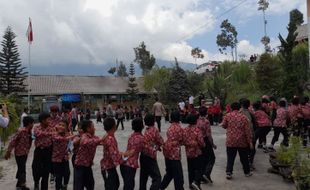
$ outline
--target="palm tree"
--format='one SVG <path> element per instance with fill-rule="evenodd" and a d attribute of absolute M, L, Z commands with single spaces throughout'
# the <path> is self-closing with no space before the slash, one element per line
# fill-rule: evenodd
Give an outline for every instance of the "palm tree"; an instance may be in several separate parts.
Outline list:
<path fill-rule="evenodd" d="M 270 41 L 270 39 L 267 35 L 267 23 L 265 11 L 268 9 L 269 5 L 269 4 L 268 0 L 259 0 L 258 3 L 259 7 L 258 9 L 259 11 L 263 11 L 263 15 L 264 27 L 264 36 L 261 40 L 261 41 L 264 45 L 265 47 L 265 51 L 268 52 L 271 50 L 269 45 Z"/>

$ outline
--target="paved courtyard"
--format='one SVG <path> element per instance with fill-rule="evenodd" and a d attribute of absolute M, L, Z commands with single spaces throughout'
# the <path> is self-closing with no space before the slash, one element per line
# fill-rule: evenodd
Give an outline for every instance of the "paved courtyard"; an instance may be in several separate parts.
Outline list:
<path fill-rule="evenodd" d="M 258 150 L 256 158 L 256 170 L 251 178 L 246 178 L 243 174 L 241 165 L 238 156 L 237 156 L 234 168 L 234 173 L 233 180 L 230 181 L 226 180 L 225 170 L 226 162 L 225 139 L 225 130 L 217 126 L 213 126 L 212 129 L 214 140 L 218 148 L 215 152 L 216 157 L 216 161 L 213 172 L 211 177 L 215 183 L 211 185 L 205 184 L 201 185 L 203 190 L 279 190 L 291 190 L 295 189 L 293 184 L 290 184 L 283 181 L 281 177 L 276 175 L 267 173 L 267 170 L 270 165 L 268 159 L 268 154 L 263 153 L 261 150 Z M 0 161 L 0 166 L 3 167 L 3 176 L 0 180 L 0 190 L 11 190 L 15 189 L 16 180 L 15 179 L 16 166 L 14 156 L 9 161 L 3 160 Z M 98 146 L 95 158 L 93 169 L 95 181 L 95 189 L 100 190 L 104 189 L 104 182 L 101 175 L 100 168 L 100 162 L 103 152 L 103 148 Z M 125 131 L 118 130 L 116 134 L 120 150 L 123 151 L 126 149 L 128 138 L 132 132 L 131 129 L 130 122 L 125 122 Z M 31 165 L 33 154 L 33 148 L 32 148 L 27 164 L 27 183 L 29 187 L 33 188 Z M 188 190 L 187 170 L 187 166 L 184 148 L 182 149 L 182 160 L 185 183 L 184 188 Z M 164 175 L 165 165 L 162 153 L 158 153 L 158 161 L 162 176 Z M 96 135 L 101 136 L 105 133 L 101 123 L 96 124 Z M 161 135 L 165 138 L 166 130 L 170 123 L 165 123 Z M 136 175 L 136 189 L 138 189 L 139 181 L 139 169 Z M 71 176 L 68 190 L 72 188 L 72 177 L 73 171 L 71 167 Z M 168 188 L 168 190 L 174 190 L 173 181 Z M 122 179 L 119 171 L 119 175 L 121 183 L 120 189 L 122 189 Z M 273 134 L 273 132 L 271 132 L 268 137 L 269 141 Z M 55 189 L 54 185 L 50 185 L 49 189 Z"/>

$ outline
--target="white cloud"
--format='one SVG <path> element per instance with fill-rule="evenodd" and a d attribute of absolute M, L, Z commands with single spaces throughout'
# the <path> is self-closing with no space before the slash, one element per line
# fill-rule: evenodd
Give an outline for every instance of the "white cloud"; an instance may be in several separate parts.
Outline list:
<path fill-rule="evenodd" d="M 43 1 L 37 0 L 29 0 L 25 1 L 13 0 L 8 1 L 4 0 L 0 0 L 0 9 L 1 15 L 0 22 L 0 31 L 4 31 L 8 25 L 12 26 L 13 30 L 17 35 L 17 41 L 23 62 L 27 64 L 28 46 L 25 35 L 28 23 L 28 17 L 32 18 L 34 34 L 34 41 L 32 47 L 32 60 L 33 64 L 67 63 L 95 63 L 99 64 L 113 62 L 117 58 L 128 62 L 133 60 L 134 56 L 133 47 L 136 47 L 141 41 L 145 41 L 147 47 L 154 54 L 156 58 L 165 58 L 167 48 L 174 52 L 167 53 L 179 57 L 183 56 L 173 49 L 169 47 L 178 40 L 187 35 L 203 23 L 207 22 L 208 26 L 194 34 L 200 34 L 207 32 L 213 29 L 215 21 L 211 10 L 207 8 L 202 10 L 198 5 L 205 0 L 158 0 L 154 1 L 150 0 L 68 0 L 47 0 Z M 191 38 L 195 35 L 191 34 L 187 39 Z M 190 58 L 184 57 L 184 61 Z"/>

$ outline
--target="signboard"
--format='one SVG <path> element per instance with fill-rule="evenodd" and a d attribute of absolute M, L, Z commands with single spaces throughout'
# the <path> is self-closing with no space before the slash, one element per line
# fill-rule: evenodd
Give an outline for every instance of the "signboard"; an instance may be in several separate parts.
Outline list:
<path fill-rule="evenodd" d="M 81 95 L 79 94 L 64 94 L 61 96 L 61 100 L 64 102 L 81 102 Z"/>

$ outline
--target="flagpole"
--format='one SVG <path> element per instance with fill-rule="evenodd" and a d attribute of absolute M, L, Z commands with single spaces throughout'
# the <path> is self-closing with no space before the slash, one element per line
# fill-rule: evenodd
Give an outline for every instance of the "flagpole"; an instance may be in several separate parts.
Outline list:
<path fill-rule="evenodd" d="M 31 68 L 31 56 L 30 58 L 31 52 L 30 54 L 31 50 L 31 43 L 28 43 L 29 47 L 28 45 L 28 62 L 29 66 L 28 73 L 28 113 L 30 113 L 30 99 L 31 97 L 30 98 L 31 86 L 30 76 Z"/>

